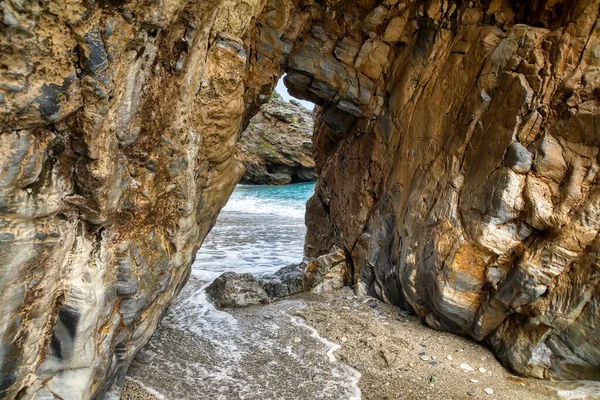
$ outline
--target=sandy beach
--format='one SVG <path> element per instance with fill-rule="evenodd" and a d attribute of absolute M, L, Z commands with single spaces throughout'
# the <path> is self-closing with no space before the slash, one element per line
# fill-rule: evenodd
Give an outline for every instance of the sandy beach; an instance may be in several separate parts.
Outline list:
<path fill-rule="evenodd" d="M 423 400 L 446 399 L 532 400 L 545 399 L 600 399 L 600 385 L 580 382 L 554 382 L 516 377 L 504 368 L 487 348 L 471 340 L 443 332 L 436 331 L 425 326 L 415 317 L 374 299 L 358 299 L 348 288 L 336 292 L 320 295 L 304 293 L 282 301 L 262 306 L 255 306 L 233 311 L 234 316 L 243 320 L 244 316 L 281 311 L 304 319 L 306 324 L 317 329 L 321 336 L 341 346 L 334 354 L 337 359 L 360 372 L 361 376 L 358 384 L 364 400 L 419 399 Z M 157 398 L 132 381 L 128 380 L 121 395 L 124 400 L 145 400 Z"/>

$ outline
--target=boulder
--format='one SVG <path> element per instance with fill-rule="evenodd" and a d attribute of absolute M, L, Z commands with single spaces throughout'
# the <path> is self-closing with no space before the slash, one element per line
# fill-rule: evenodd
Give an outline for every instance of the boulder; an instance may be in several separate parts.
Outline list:
<path fill-rule="evenodd" d="M 345 253 L 342 249 L 335 247 L 327 254 L 323 255 L 312 261 L 305 268 L 303 279 L 303 286 L 315 293 L 320 293 L 327 292 L 343 288 L 347 279 L 346 278 L 348 273 L 347 269 Z"/>
<path fill-rule="evenodd" d="M 228 272 L 221 275 L 206 288 L 206 292 L 214 301 L 217 308 L 230 308 L 245 307 L 250 305 L 254 305 L 267 302 L 269 297 L 259 282 L 253 275 L 248 273 L 240 274 L 232 272 Z"/>
<path fill-rule="evenodd" d="M 303 273 L 306 267 L 306 263 L 299 264 L 293 264 L 283 267 L 273 274 L 262 275 L 259 280 L 260 284 L 271 299 L 282 298 L 298 293 L 304 290 L 303 281 Z"/>

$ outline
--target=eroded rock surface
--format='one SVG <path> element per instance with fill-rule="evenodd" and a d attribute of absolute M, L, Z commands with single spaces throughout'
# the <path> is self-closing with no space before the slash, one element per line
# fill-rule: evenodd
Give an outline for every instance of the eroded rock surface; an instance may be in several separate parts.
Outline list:
<path fill-rule="evenodd" d="M 345 250 L 360 291 L 413 311 L 429 326 L 488 342 L 502 361 L 518 373 L 541 378 L 600 379 L 600 272 L 598 265 L 600 214 L 598 171 L 600 34 L 598 21 L 599 1 L 493 1 L 486 6 L 465 2 L 438 1 L 422 2 L 384 1 L 361 15 L 353 5 L 311 30 L 311 36 L 290 55 L 291 76 L 286 81 L 295 94 L 323 104 L 313 137 L 319 182 L 307 209 L 307 256 L 318 256 L 337 244 Z"/>
<path fill-rule="evenodd" d="M 259 304 L 268 301 L 269 297 L 267 293 L 256 278 L 252 274 L 246 273 L 240 274 L 232 272 L 227 272 L 220 276 L 206 288 L 206 292 L 214 301 L 217 308 L 231 308 L 244 307 Z"/>
<path fill-rule="evenodd" d="M 243 172 L 235 147 L 245 124 L 262 103 L 269 99 L 293 44 L 323 11 L 321 5 L 308 2 L 242 0 L 196 1 L 181 0 L 137 1 L 11 1 L 0 4 L 0 398 L 86 399 L 116 396 L 135 353 L 148 341 L 169 303 L 186 282 L 194 256 Z"/>
<path fill-rule="evenodd" d="M 303 277 L 303 284 L 305 289 L 317 293 L 330 292 L 344 287 L 349 280 L 349 272 L 346 260 L 346 256 L 344 250 L 334 246 L 329 253 L 322 255 L 315 259 L 310 261 L 305 267 Z"/>
<path fill-rule="evenodd" d="M 360 290 L 412 310 L 430 326 L 488 342 L 503 362 L 519 373 L 538 377 L 599 379 L 600 364 L 598 238 L 600 207 L 598 176 L 598 104 L 600 55 L 598 17 L 600 0 L 402 1 L 227 0 L 195 2 L 186 0 L 69 2 L 14 0 L 1 2 L 0 49 L 0 395 L 7 398 L 80 399 L 109 397 L 116 392 L 135 353 L 149 339 L 166 307 L 185 282 L 193 257 L 243 172 L 236 146 L 241 133 L 285 71 L 291 93 L 319 104 L 313 139 L 319 181 L 315 197 L 308 204 L 306 255 L 318 257 L 337 245 L 344 251 L 348 268 Z"/>
<path fill-rule="evenodd" d="M 258 114 L 253 117 L 239 142 L 241 147 L 240 158 L 247 170 L 241 179 L 241 183 L 281 185 L 293 183 L 316 181 L 317 176 L 314 170 L 315 164 L 312 155 L 312 144 L 313 118 L 311 112 L 295 101 L 287 102 L 279 97 L 273 97 L 271 101 L 263 106 Z"/>

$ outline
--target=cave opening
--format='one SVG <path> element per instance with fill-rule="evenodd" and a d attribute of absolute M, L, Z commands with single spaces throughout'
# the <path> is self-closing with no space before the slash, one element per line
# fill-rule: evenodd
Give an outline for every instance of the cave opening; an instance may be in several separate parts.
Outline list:
<path fill-rule="evenodd" d="M 312 139 L 314 115 L 314 103 L 292 96 L 284 83 L 285 73 L 279 80 L 268 102 L 262 105 L 257 114 L 250 120 L 239 141 L 241 158 L 245 168 L 245 172 L 202 245 L 191 272 L 204 281 L 211 281 L 224 272 L 250 273 L 258 277 L 275 272 L 282 267 L 301 264 L 304 254 L 306 201 L 313 195 L 317 177 L 313 155 Z"/>
<path fill-rule="evenodd" d="M 313 104 L 290 95 L 281 78 L 270 99 L 250 121 L 240 140 L 242 162 L 246 165 L 246 172 L 219 213 L 201 246 L 191 267 L 191 277 L 161 323 L 153 337 L 133 363 L 128 373 L 130 381 L 161 389 L 177 384 L 171 390 L 174 397 L 184 399 L 193 398 L 201 391 L 206 398 L 217 398 L 220 388 L 213 382 L 223 380 L 222 386 L 229 393 L 250 391 L 258 393 L 277 382 L 277 393 L 289 393 L 295 398 L 313 398 L 313 393 L 330 392 L 334 398 L 360 398 L 357 371 L 335 361 L 328 352 L 335 346 L 294 314 L 303 306 L 303 300 L 288 296 L 292 294 L 303 296 L 303 274 L 309 262 L 305 255 L 307 201 L 313 196 L 317 175 L 312 154 Z M 269 307 L 247 308 L 258 303 L 269 303 Z M 190 375 L 201 377 L 193 380 L 178 378 Z M 220 377 L 213 377 L 212 370 L 219 370 Z M 316 374 L 326 379 L 311 379 Z M 299 388 L 294 381 L 303 382 Z"/>

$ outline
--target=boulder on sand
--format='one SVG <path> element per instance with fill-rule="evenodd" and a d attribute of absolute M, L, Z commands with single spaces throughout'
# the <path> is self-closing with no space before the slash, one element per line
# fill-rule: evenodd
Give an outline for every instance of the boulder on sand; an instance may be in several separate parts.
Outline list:
<path fill-rule="evenodd" d="M 232 272 L 226 272 L 218 277 L 214 282 L 207 287 L 206 292 L 215 302 L 216 307 L 219 308 L 243 307 L 268 302 L 269 297 L 263 288 L 259 283 L 255 277 L 248 273 L 239 274 Z"/>
<path fill-rule="evenodd" d="M 259 280 L 260 285 L 261 285 L 271 299 L 286 297 L 304 291 L 303 280 L 303 274 L 307 264 L 304 262 L 300 264 L 293 264 L 283 267 L 273 274 L 263 275 Z"/>

